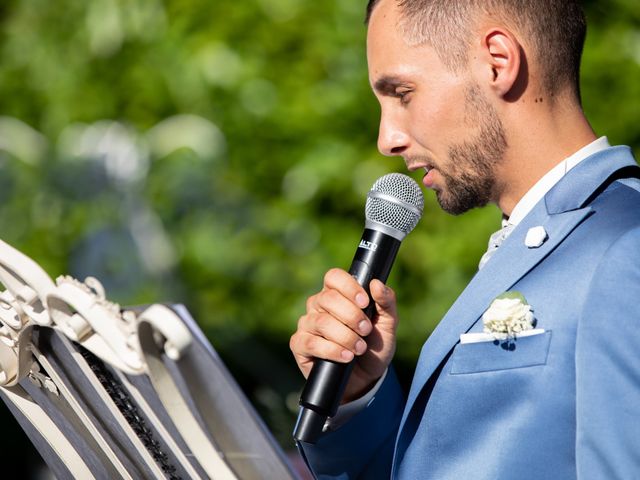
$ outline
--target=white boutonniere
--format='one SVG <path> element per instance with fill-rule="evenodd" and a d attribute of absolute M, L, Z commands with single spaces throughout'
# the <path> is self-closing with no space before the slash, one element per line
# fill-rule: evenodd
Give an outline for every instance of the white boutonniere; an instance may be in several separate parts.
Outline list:
<path fill-rule="evenodd" d="M 496 340 L 501 341 L 510 341 L 514 339 L 521 333 L 534 328 L 535 320 L 532 307 L 527 302 L 525 298 L 520 292 L 514 291 L 510 291 L 502 294 L 497 297 L 493 301 L 482 317 L 484 328 L 484 333 L 493 335 Z"/>

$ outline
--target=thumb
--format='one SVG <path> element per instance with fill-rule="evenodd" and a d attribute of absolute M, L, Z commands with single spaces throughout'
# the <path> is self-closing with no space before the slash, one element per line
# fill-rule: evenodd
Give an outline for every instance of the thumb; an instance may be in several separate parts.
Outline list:
<path fill-rule="evenodd" d="M 396 296 L 394 291 L 379 280 L 376 279 L 371 282 L 370 287 L 371 295 L 376 304 L 377 313 L 380 321 L 389 322 L 392 322 L 394 329 L 397 322 L 397 311 Z"/>

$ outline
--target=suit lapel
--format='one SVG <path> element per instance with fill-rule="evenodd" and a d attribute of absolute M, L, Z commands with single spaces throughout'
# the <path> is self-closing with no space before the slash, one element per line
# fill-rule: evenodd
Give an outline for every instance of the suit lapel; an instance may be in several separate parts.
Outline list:
<path fill-rule="evenodd" d="M 460 334 L 468 332 L 496 297 L 508 290 L 558 246 L 581 221 L 589 215 L 590 207 L 552 216 L 547 215 L 542 203 L 512 233 L 482 270 L 478 272 L 450 309 L 426 342 L 420 356 L 408 399 L 407 408 L 412 405 L 423 386 L 440 363 L 459 340 Z M 544 226 L 549 238 L 541 247 L 533 249 L 526 248 L 525 239 L 528 229 L 537 226 Z M 410 410 L 406 408 L 405 415 Z"/>
<path fill-rule="evenodd" d="M 430 377 L 458 342 L 460 334 L 468 332 L 482 315 L 495 297 L 508 290 L 547 256 L 593 211 L 585 206 L 592 197 L 616 172 L 637 165 L 627 147 L 614 147 L 594 155 L 582 162 L 568 173 L 527 216 L 500 247 L 482 270 L 477 273 L 453 305 L 426 342 L 421 352 L 400 427 L 400 434 L 417 398 Z M 547 241 L 539 248 L 528 248 L 525 244 L 525 238 L 529 229 L 538 226 L 543 226 L 548 235 Z M 404 443 L 399 436 L 398 447 L 402 451 Z"/>

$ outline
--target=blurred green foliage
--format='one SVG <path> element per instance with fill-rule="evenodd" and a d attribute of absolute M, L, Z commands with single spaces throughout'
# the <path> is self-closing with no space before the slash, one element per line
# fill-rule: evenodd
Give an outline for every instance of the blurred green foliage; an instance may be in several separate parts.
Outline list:
<path fill-rule="evenodd" d="M 300 379 L 288 350 L 288 341 L 308 296 L 320 287 L 323 273 L 331 266 L 347 267 L 363 226 L 364 197 L 374 180 L 386 172 L 404 170 L 401 161 L 380 157 L 375 148 L 379 110 L 368 86 L 365 53 L 364 1 L 245 0 L 241 2 L 192 0 L 2 0 L 0 16 L 0 237 L 37 260 L 53 277 L 66 272 L 81 278 L 91 274 L 102 280 L 111 299 L 126 304 L 172 301 L 186 304 L 283 444 L 288 446 Z M 402 321 L 399 333 L 398 364 L 403 377 L 408 379 L 421 345 L 475 271 L 489 234 L 498 227 L 499 215 L 495 208 L 477 210 L 456 219 L 442 213 L 429 193 L 423 223 L 405 242 L 389 283 L 398 291 Z M 640 14 L 636 0 L 586 1 L 590 25 L 583 70 L 584 106 L 597 131 L 640 152 Z"/>

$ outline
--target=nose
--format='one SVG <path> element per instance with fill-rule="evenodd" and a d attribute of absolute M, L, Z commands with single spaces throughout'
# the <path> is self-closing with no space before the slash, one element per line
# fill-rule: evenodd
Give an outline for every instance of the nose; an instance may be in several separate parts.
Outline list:
<path fill-rule="evenodd" d="M 406 132 L 400 119 L 390 113 L 386 113 L 383 108 L 380 121 L 378 141 L 378 148 L 381 153 L 386 156 L 394 156 L 401 155 L 409 146 L 409 136 Z"/>

